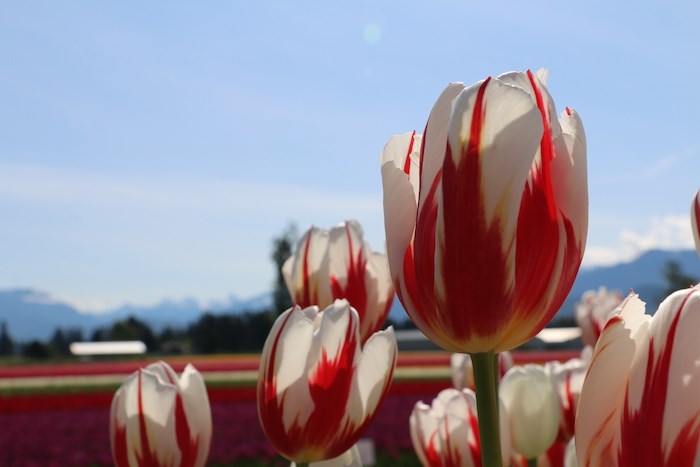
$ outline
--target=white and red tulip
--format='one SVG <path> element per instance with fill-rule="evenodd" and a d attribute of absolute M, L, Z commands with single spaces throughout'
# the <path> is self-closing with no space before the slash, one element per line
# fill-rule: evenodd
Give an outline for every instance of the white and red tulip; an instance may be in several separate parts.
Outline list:
<path fill-rule="evenodd" d="M 698 335 L 700 328 L 700 285 L 675 292 L 663 301 L 653 317 L 645 314 L 645 305 L 636 294 L 630 294 L 606 324 L 596 346 L 580 397 L 576 422 L 576 448 L 579 464 L 583 466 L 685 466 L 700 465 L 700 342 Z"/>
<path fill-rule="evenodd" d="M 586 146 L 583 125 L 577 113 L 569 108 L 557 120 L 554 105 L 545 85 L 546 72 L 509 73 L 468 86 L 454 82 L 445 89 L 432 109 L 422 138 L 414 133 L 396 136 L 388 142 L 381 157 L 384 198 L 384 214 L 390 268 L 397 293 L 412 320 L 423 333 L 440 346 L 453 352 L 470 353 L 510 350 L 536 335 L 551 319 L 565 299 L 578 272 L 586 241 L 588 217 Z"/>
<path fill-rule="evenodd" d="M 314 462 L 340 456 L 354 445 L 373 418 L 389 387 L 397 357 L 397 348 L 392 327 L 372 335 L 361 350 L 358 313 L 344 300 L 337 300 L 321 312 L 317 306 L 303 308 L 296 306 L 281 314 L 274 324 L 265 343 L 261 357 L 258 384 L 258 413 L 263 430 L 271 444 L 285 457 L 296 462 Z"/>
<path fill-rule="evenodd" d="M 695 195 L 692 202 L 691 207 L 691 225 L 693 233 L 694 241 L 697 253 L 700 255 L 700 189 Z"/>
<path fill-rule="evenodd" d="M 469 389 L 459 390 L 451 388 L 440 392 L 430 405 L 420 402 L 416 403 L 409 420 L 413 446 L 422 464 L 427 467 L 448 467 L 481 466 L 481 451 L 475 393 Z M 503 452 L 510 453 L 510 439 L 504 414 L 502 409 L 500 413 L 501 423 L 501 448 Z M 508 466 L 508 458 L 503 464 Z"/>
<path fill-rule="evenodd" d="M 619 291 L 609 291 L 606 287 L 601 287 L 597 290 L 588 290 L 581 296 L 581 301 L 576 304 L 575 311 L 575 318 L 577 323 L 581 330 L 581 339 L 584 346 L 594 346 L 607 320 L 615 311 L 621 302 L 623 297 Z"/>
<path fill-rule="evenodd" d="M 475 391 L 474 371 L 470 354 L 453 353 L 451 356 L 451 371 L 453 387 L 459 390 L 467 388 Z M 513 367 L 513 357 L 509 351 L 505 351 L 498 354 L 499 377 L 502 379 L 509 369 Z"/>
<path fill-rule="evenodd" d="M 575 422 L 576 412 L 581 391 L 591 357 L 591 347 L 586 347 L 582 353 L 582 358 L 573 358 L 563 363 L 556 361 L 547 362 L 545 366 L 551 377 L 556 387 L 559 400 L 560 414 L 560 424 L 559 428 L 558 441 L 566 443 L 573 437 L 575 428 Z"/>
<path fill-rule="evenodd" d="M 359 314 L 361 335 L 363 343 L 384 324 L 392 304 L 394 293 L 386 255 L 371 251 L 370 245 L 364 242 L 362 228 L 357 221 L 352 220 L 340 224 L 328 230 L 312 227 L 304 234 L 298 244 L 294 255 L 289 258 L 283 266 L 282 271 L 293 302 L 303 308 L 314 305 L 324 308 L 332 304 L 335 299 L 347 299 Z"/>
<path fill-rule="evenodd" d="M 128 378 L 116 392 L 112 401 L 110 416 L 110 439 L 113 458 L 117 467 L 131 466 L 176 467 L 204 466 L 208 456 L 212 434 L 212 423 L 210 406 L 204 382 L 201 376 L 193 366 L 188 364 L 179 378 L 167 363 L 160 361 L 137 371 Z"/>
<path fill-rule="evenodd" d="M 513 449 L 527 459 L 536 459 L 546 452 L 552 445 L 556 439 L 559 428 L 560 417 L 559 400 L 556 387 L 548 370 L 540 365 L 526 364 L 528 365 L 513 367 L 502 380 L 499 389 L 499 395 L 507 415 Z"/>

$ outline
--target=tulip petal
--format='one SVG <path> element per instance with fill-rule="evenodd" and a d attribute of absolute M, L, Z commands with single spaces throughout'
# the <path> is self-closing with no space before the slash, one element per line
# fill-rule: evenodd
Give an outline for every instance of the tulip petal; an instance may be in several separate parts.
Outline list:
<path fill-rule="evenodd" d="M 377 408 L 386 394 L 391 381 L 396 362 L 398 350 L 393 328 L 389 326 L 386 330 L 374 333 L 366 343 L 358 360 L 353 382 L 350 403 L 348 407 L 349 416 L 356 426 L 360 426 L 373 416 Z"/>
<path fill-rule="evenodd" d="M 582 389 L 577 412 L 575 435 L 577 456 L 581 465 L 615 465 L 617 461 L 617 447 L 619 443 L 619 427 L 630 368 L 635 357 L 635 349 L 648 333 L 650 316 L 644 314 L 644 304 L 636 294 L 630 294 L 619 307 L 617 314 L 609 319 L 596 345 L 591 363 Z"/>
<path fill-rule="evenodd" d="M 562 127 L 565 150 L 557 150 L 557 156 L 552 163 L 553 189 L 557 205 L 561 210 L 564 217 L 570 221 L 582 255 L 583 247 L 586 243 L 588 226 L 587 152 L 586 137 L 582 121 L 576 111 L 567 107 L 561 116 L 559 121 Z"/>
<path fill-rule="evenodd" d="M 412 185 L 404 172 L 390 161 L 382 163 L 382 177 L 383 187 L 385 227 L 388 257 L 392 274 L 395 279 L 401 274 L 405 252 L 411 242 L 414 232 L 417 206 Z"/>
<path fill-rule="evenodd" d="M 196 449 L 192 465 L 199 466 L 204 466 L 207 460 L 212 432 L 212 421 L 210 405 L 204 381 L 200 373 L 189 363 L 185 368 L 180 378 L 179 383 L 184 408 L 192 439 L 192 446 Z"/>
<path fill-rule="evenodd" d="M 391 162 L 399 169 L 400 169 L 407 175 L 413 189 L 417 206 L 419 184 L 420 168 L 419 163 L 422 140 L 422 136 L 414 131 L 394 136 L 386 143 L 380 158 L 380 163 L 382 166 L 386 163 Z"/>
<path fill-rule="evenodd" d="M 372 252 L 363 241 L 362 229 L 357 221 L 351 220 L 330 229 L 327 254 L 328 260 L 328 270 L 332 295 L 336 299 L 345 299 L 349 301 L 351 306 L 358 312 L 360 320 L 365 326 L 369 326 L 370 315 L 374 312 L 375 301 L 370 300 L 367 288 L 366 272 L 368 256 Z"/>
<path fill-rule="evenodd" d="M 464 83 L 449 83 L 438 98 L 430 113 L 423 136 L 420 161 L 420 179 L 418 208 L 419 212 L 423 210 L 432 187 L 442 169 L 448 137 L 449 122 L 453 111 L 453 103 L 455 99 L 465 88 Z"/>
<path fill-rule="evenodd" d="M 435 291 L 439 302 L 436 327 L 451 332 L 438 343 L 447 349 L 461 352 L 486 351 L 485 342 L 493 342 L 495 333 L 504 329 L 510 320 L 514 277 L 515 246 L 514 235 L 523 187 L 542 134 L 542 121 L 539 111 L 526 91 L 494 80 L 486 80 L 467 88 L 455 99 L 449 134 L 448 155 L 445 159 L 437 220 L 437 249 L 434 260 L 431 249 L 422 249 L 416 259 L 416 269 L 428 269 L 428 261 L 434 261 L 436 270 Z M 418 246 L 422 227 L 419 222 L 416 241 Z"/>
<path fill-rule="evenodd" d="M 620 430 L 622 434 L 619 452 L 619 462 L 623 465 L 640 465 L 643 461 L 655 465 L 690 465 L 695 462 L 700 434 L 700 403 L 697 396 L 700 386 L 699 377 L 700 348 L 697 344 L 697 330 L 700 325 L 700 294 L 696 287 L 676 292 L 662 302 L 649 327 L 649 337 L 638 346 L 636 356 L 630 375 Z"/>
<path fill-rule="evenodd" d="M 174 424 L 174 409 L 177 390 L 173 385 L 163 382 L 159 376 L 151 371 L 142 369 L 127 379 L 122 387 L 124 391 L 127 441 L 130 465 L 178 465 L 180 458 L 180 453 L 175 441 Z"/>
<path fill-rule="evenodd" d="M 266 410 L 283 410 L 282 419 L 284 429 L 289 430 L 292 425 L 306 421 L 313 410 L 313 404 L 305 380 L 306 364 L 310 350 L 314 328 L 313 318 L 309 316 L 298 307 L 294 307 L 281 315 L 275 322 L 264 345 L 261 357 L 261 366 L 259 374 L 259 391 L 258 398 L 264 400 L 262 407 Z M 317 311 L 316 307 L 310 307 L 303 311 Z"/>
<path fill-rule="evenodd" d="M 282 268 L 286 283 L 295 304 L 305 307 L 316 305 L 322 307 L 329 305 L 332 301 L 330 287 L 327 278 L 329 277 L 326 251 L 328 246 L 328 232 L 312 226 L 302 237 L 299 241 L 296 248 L 296 254 L 292 257 L 290 265 L 286 265 L 290 260 L 289 258 Z"/>
<path fill-rule="evenodd" d="M 439 422 L 441 417 L 431 414 L 432 407 L 420 401 L 416 403 L 409 419 L 411 438 L 414 449 L 420 460 L 423 465 L 439 465 L 437 461 L 441 456 L 442 448 L 442 444 L 439 439 Z"/>
<path fill-rule="evenodd" d="M 391 308 L 395 294 L 388 261 L 386 255 L 375 252 L 371 252 L 368 258 L 366 273 L 366 288 L 369 303 L 374 303 L 376 308 L 371 315 L 364 321 L 361 320 L 361 334 L 363 342 L 367 340 L 373 332 L 381 328 L 387 318 Z M 369 251 L 366 244 L 365 249 Z"/>

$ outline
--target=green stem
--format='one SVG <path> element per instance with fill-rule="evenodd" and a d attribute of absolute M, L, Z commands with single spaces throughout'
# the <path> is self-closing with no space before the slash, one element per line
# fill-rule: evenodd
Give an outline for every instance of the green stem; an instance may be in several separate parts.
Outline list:
<path fill-rule="evenodd" d="M 537 467 L 538 463 L 536 458 L 532 458 L 534 459 L 528 459 L 527 462 L 528 467 Z"/>
<path fill-rule="evenodd" d="M 483 467 L 502 467 L 500 440 L 499 418 L 497 355 L 493 352 L 471 354 L 473 366 L 476 392 L 482 462 Z"/>

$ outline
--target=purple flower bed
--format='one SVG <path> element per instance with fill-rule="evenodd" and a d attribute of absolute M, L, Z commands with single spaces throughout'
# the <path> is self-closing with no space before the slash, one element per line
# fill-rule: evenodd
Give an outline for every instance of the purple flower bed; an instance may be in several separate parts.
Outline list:
<path fill-rule="evenodd" d="M 48 467 L 53 466 L 101 466 L 112 465 L 108 433 L 109 407 L 62 409 L 0 414 L 0 465 Z M 258 422 L 256 405 L 254 401 L 232 402 L 212 402 L 213 436 L 209 462 L 230 465 L 244 459 L 258 459 L 269 465 L 275 464 L 288 465 L 286 461 L 281 460 L 266 440 Z M 374 440 L 376 448 L 397 456 L 403 451 L 412 450 L 408 425 L 408 418 L 415 402 L 419 400 L 430 402 L 435 394 L 390 394 L 380 409 L 374 422 L 368 429 L 365 436 Z"/>

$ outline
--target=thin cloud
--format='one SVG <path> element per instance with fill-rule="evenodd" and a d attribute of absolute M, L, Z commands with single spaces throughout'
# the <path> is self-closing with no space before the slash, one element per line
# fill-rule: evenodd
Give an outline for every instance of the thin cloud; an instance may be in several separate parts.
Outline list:
<path fill-rule="evenodd" d="M 674 169 L 683 162 L 689 159 L 698 157 L 700 150 L 699 146 L 692 146 L 666 155 L 658 159 L 651 164 L 641 167 L 637 170 L 624 172 L 611 175 L 596 177 L 596 180 L 602 182 L 615 182 L 613 183 L 636 181 L 645 181 L 652 180 L 669 172 Z"/>
<path fill-rule="evenodd" d="M 105 208 L 116 206 L 136 210 L 192 210 L 212 212 L 284 212 L 306 210 L 321 211 L 325 213 L 345 212 L 376 213 L 381 215 L 382 206 L 381 197 L 352 193 L 337 193 L 315 190 L 307 185 L 282 185 L 256 181 L 248 181 L 169 176 L 158 177 L 109 174 L 95 171 L 59 169 L 51 167 L 7 164 L 0 164 L 0 201 L 5 200 L 55 206 L 79 206 Z"/>

